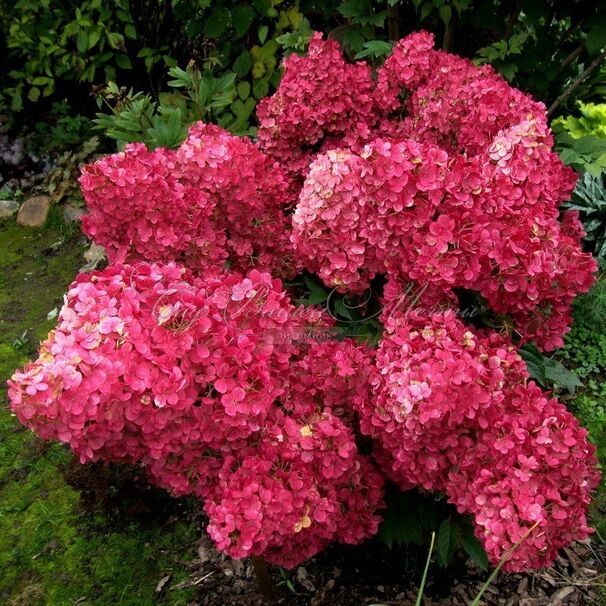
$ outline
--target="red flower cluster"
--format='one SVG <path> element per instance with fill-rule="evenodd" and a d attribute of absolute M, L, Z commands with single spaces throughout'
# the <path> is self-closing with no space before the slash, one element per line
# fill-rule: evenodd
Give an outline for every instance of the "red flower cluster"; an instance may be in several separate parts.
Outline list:
<path fill-rule="evenodd" d="M 212 539 L 231 556 L 263 555 L 271 561 L 292 567 L 335 540 L 355 544 L 377 531 L 384 475 L 404 489 L 416 486 L 445 493 L 460 510 L 474 516 L 477 534 L 494 562 L 537 524 L 506 566 L 513 571 L 548 564 L 561 546 L 588 535 L 585 514 L 590 492 L 597 482 L 593 449 L 574 417 L 532 383 L 510 337 L 466 325 L 456 312 L 461 291 L 481 299 L 518 341 L 533 339 L 544 349 L 557 348 L 569 327 L 572 299 L 592 285 L 595 261 L 581 250 L 582 227 L 573 212 L 560 217 L 559 204 L 568 197 L 576 179 L 554 152 L 543 106 L 511 87 L 491 69 L 433 49 L 432 36 L 419 32 L 399 42 L 374 80 L 365 62 L 347 63 L 336 42 L 314 35 L 306 57 L 289 56 L 277 93 L 259 104 L 258 141 L 238 138 L 214 126 L 196 124 L 178 150 L 148 150 L 137 144 L 84 168 L 81 185 L 90 210 L 83 223 L 87 234 L 107 248 L 111 265 L 106 271 L 79 277 L 70 290 L 57 327 L 42 346 L 39 359 L 14 375 L 10 385 L 11 406 L 21 421 L 42 436 L 67 442 L 83 461 L 98 459 L 143 464 L 154 481 L 175 493 L 202 497 Z M 360 293 L 378 276 L 386 277 L 383 337 L 376 351 L 349 340 L 331 340 L 331 319 L 316 309 L 295 307 L 275 277 L 292 277 L 304 269 L 343 292 Z M 357 431 L 373 438 L 372 459 L 358 451 Z"/>
<path fill-rule="evenodd" d="M 496 333 L 476 332 L 457 319 L 453 309 L 428 315 L 418 311 L 393 316 L 385 323 L 386 332 L 377 352 L 375 374 L 371 381 L 375 400 L 364 400 L 359 407 L 362 432 L 375 438 L 378 448 L 377 458 L 384 472 L 404 490 L 417 485 L 426 489 L 444 492 L 460 512 L 474 515 L 477 533 L 492 560 L 496 561 L 537 522 L 539 526 L 520 546 L 505 566 L 511 571 L 547 565 L 552 562 L 559 548 L 590 533 L 585 516 L 592 490 L 599 481 L 593 447 L 587 440 L 587 433 L 561 403 L 547 398 L 529 378 L 525 365 L 510 342 Z"/>
<path fill-rule="evenodd" d="M 149 261 L 164 262 L 179 261 L 199 270 L 221 269 L 226 261 L 231 267 L 245 272 L 254 267 L 283 277 L 292 276 L 295 268 L 289 237 L 289 220 L 285 212 L 292 202 L 288 192 L 288 184 L 279 166 L 260 151 L 250 140 L 234 136 L 216 126 L 199 123 L 191 128 L 187 140 L 176 150 L 157 149 L 149 153 L 143 144 L 129 144 L 123 152 L 106 157 L 84 168 L 80 181 L 89 212 L 82 221 L 85 233 L 107 249 L 109 260 L 117 262 Z"/>
<path fill-rule="evenodd" d="M 114 265 L 102 272 L 80 276 L 70 289 L 56 329 L 42 345 L 39 359 L 14 375 L 9 387 L 12 406 L 20 421 L 35 430 L 42 438 L 65 441 L 83 461 L 104 460 L 145 464 L 156 482 L 176 493 L 203 496 L 210 520 L 209 531 L 220 547 L 234 557 L 263 554 L 272 561 L 293 566 L 335 540 L 354 544 L 375 533 L 379 522 L 376 511 L 381 505 L 383 480 L 368 459 L 359 454 L 344 410 L 351 412 L 367 377 L 357 372 L 357 362 L 370 369 L 369 359 L 361 347 L 349 342 L 312 345 L 291 337 L 310 325 L 306 314 L 298 314 L 278 282 L 254 269 L 246 278 L 230 273 L 202 280 L 174 265 Z M 309 372 L 321 365 L 328 370 L 311 378 Z"/>

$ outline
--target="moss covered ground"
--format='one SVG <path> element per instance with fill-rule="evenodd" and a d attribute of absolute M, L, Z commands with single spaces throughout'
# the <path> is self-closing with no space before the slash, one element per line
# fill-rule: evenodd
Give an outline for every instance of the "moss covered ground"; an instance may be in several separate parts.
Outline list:
<path fill-rule="evenodd" d="M 572 329 L 565 339 L 565 345 L 555 356 L 576 373 L 582 384 L 568 402 L 569 407 L 588 430 L 590 438 L 596 446 L 601 469 L 604 477 L 606 465 L 606 275 L 602 274 L 588 294 L 577 298 L 574 305 Z M 599 533 L 598 541 L 606 539 L 606 483 L 603 476 L 601 484 L 594 496 L 591 512 L 591 521 Z"/>
<path fill-rule="evenodd" d="M 83 263 L 85 244 L 78 230 L 64 224 L 55 210 L 43 230 L 18 227 L 13 219 L 0 222 L 0 604 L 34 606 L 45 604 L 58 605 L 142 605 L 158 603 L 186 604 L 190 596 L 187 590 L 173 591 L 158 598 L 155 593 L 158 580 L 170 573 L 174 584 L 187 577 L 187 571 L 181 562 L 188 557 L 187 546 L 193 543 L 198 531 L 191 518 L 181 521 L 172 516 L 161 522 L 148 521 L 114 525 L 101 514 L 85 511 L 81 506 L 79 494 L 63 477 L 72 456 L 62 445 L 42 443 L 30 432 L 22 428 L 8 410 L 5 383 L 15 369 L 33 356 L 38 344 L 57 320 L 47 318 L 50 311 L 60 306 L 67 287 Z"/>

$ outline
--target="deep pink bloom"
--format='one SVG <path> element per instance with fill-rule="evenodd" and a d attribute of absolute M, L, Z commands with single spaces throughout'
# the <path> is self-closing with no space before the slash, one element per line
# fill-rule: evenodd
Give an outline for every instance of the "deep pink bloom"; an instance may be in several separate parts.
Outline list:
<path fill-rule="evenodd" d="M 555 154 L 544 106 L 512 87 L 491 68 L 433 49 L 433 35 L 421 31 L 400 40 L 374 78 L 366 62 L 346 62 L 336 41 L 314 34 L 306 56 L 289 56 L 276 94 L 258 103 L 258 140 L 237 137 L 216 126 L 196 123 L 179 149 L 149 151 L 140 143 L 84 167 L 80 183 L 89 209 L 83 221 L 86 234 L 107 249 L 111 265 L 103 271 L 79 276 L 71 286 L 57 326 L 41 346 L 39 358 L 14 375 L 9 384 L 10 405 L 20 421 L 42 437 L 67 443 L 82 460 L 124 461 L 145 466 L 152 480 L 177 495 L 193 494 L 203 499 L 212 538 L 231 557 L 260 555 L 277 564 L 293 567 L 334 541 L 355 544 L 377 532 L 385 476 L 404 489 L 419 486 L 444 493 L 459 510 L 473 516 L 477 535 L 494 563 L 536 523 L 537 527 L 505 566 L 512 571 L 549 565 L 560 547 L 589 535 L 586 516 L 590 493 L 598 481 L 595 454 L 585 432 L 563 405 L 548 397 L 531 381 L 514 344 L 532 339 L 545 351 L 559 346 L 569 327 L 572 300 L 591 286 L 597 263 L 581 247 L 583 231 L 576 212 L 560 215 L 559 205 L 570 196 L 576 177 Z M 319 309 L 296 307 L 277 278 L 291 278 L 306 269 L 343 293 L 362 293 L 375 278 L 384 278 L 382 336 L 376 349 L 351 340 L 327 340 L 334 322 Z M 457 315 L 461 290 L 474 294 L 502 323 L 504 331 L 478 330 Z M 372 457 L 359 452 L 360 432 L 373 439 Z"/>

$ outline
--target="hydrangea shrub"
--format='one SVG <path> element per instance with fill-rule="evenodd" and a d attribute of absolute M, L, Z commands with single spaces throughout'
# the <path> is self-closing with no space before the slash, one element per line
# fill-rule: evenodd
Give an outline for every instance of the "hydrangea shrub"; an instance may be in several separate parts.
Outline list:
<path fill-rule="evenodd" d="M 314 34 L 307 55 L 288 57 L 277 93 L 258 105 L 258 139 L 238 138 L 213 125 L 196 124 L 178 150 L 148 150 L 138 143 L 84 168 L 81 183 L 89 210 L 83 222 L 85 233 L 108 250 L 109 268 L 78 277 L 70 288 L 56 328 L 41 346 L 39 358 L 14 375 L 9 384 L 10 403 L 19 420 L 43 438 L 64 441 L 83 461 L 117 461 L 145 466 L 152 481 L 178 495 L 198 495 L 209 518 L 208 532 L 221 550 L 236 558 L 255 555 L 293 567 L 334 541 L 354 544 L 374 535 L 380 522 L 385 479 L 405 490 L 416 486 L 443 493 L 461 512 L 473 516 L 476 534 L 494 563 L 534 527 L 504 566 L 515 571 L 550 565 L 560 547 L 590 534 L 585 512 L 598 478 L 595 455 L 586 432 L 564 406 L 531 381 L 517 348 L 530 339 L 547 351 L 560 346 L 569 327 L 572 300 L 591 286 L 597 263 L 581 249 L 582 228 L 575 212 L 559 212 L 577 180 L 554 152 L 544 106 L 511 87 L 491 69 L 434 49 L 432 36 L 421 31 L 400 41 L 376 75 L 365 62 L 347 63 L 336 42 Z M 298 305 L 294 276 L 316 274 L 326 286 L 351 295 L 380 290 L 382 335 L 376 347 L 350 338 L 337 339 L 333 320 L 325 310 Z M 499 324 L 473 324 L 459 314 L 462 291 L 482 299 Z"/>

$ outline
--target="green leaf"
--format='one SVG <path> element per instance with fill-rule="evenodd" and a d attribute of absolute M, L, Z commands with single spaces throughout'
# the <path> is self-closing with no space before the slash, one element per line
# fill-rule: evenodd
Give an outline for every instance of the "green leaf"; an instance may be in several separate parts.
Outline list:
<path fill-rule="evenodd" d="M 41 93 L 40 89 L 35 87 L 31 87 L 28 93 L 28 99 L 33 102 L 37 102 L 39 98 Z"/>
<path fill-rule="evenodd" d="M 364 48 L 354 56 L 355 59 L 360 59 L 369 56 L 376 58 L 382 57 L 386 55 L 391 52 L 392 47 L 391 43 L 379 40 L 373 40 L 364 43 Z"/>
<path fill-rule="evenodd" d="M 126 37 L 134 41 L 137 37 L 137 33 L 134 25 L 130 24 L 129 24 L 125 26 L 124 31 Z"/>
<path fill-rule="evenodd" d="M 232 24 L 237 38 L 239 38 L 246 34 L 254 19 L 254 11 L 252 7 L 248 5 L 239 5 L 232 11 Z"/>
<path fill-rule="evenodd" d="M 242 100 L 238 99 L 232 103 L 230 109 L 235 115 L 235 121 L 230 125 L 230 129 L 237 134 L 247 132 L 249 127 L 249 119 L 255 107 L 255 101 L 252 97 L 248 97 L 244 102 Z"/>
<path fill-rule="evenodd" d="M 251 90 L 251 84 L 247 81 L 241 81 L 237 87 L 237 91 L 238 95 L 242 101 L 246 100 L 250 96 Z"/>
<path fill-rule="evenodd" d="M 387 493 L 387 508 L 383 514 L 383 521 L 379 529 L 378 538 L 390 548 L 394 543 L 399 546 L 411 544 L 422 545 L 425 539 L 426 534 L 433 526 L 433 521 L 429 521 L 422 515 L 431 508 L 424 508 L 425 502 L 419 498 L 417 494 L 409 491 L 403 492 L 391 492 Z"/>
<path fill-rule="evenodd" d="M 267 80 L 263 79 L 264 80 L 256 80 L 253 84 L 252 90 L 253 94 L 256 99 L 261 99 L 267 96 L 269 92 L 269 84 Z"/>
<path fill-rule="evenodd" d="M 52 78 L 51 78 L 44 76 L 40 76 L 33 79 L 32 82 L 33 85 L 42 86 L 44 86 L 52 82 Z"/>
<path fill-rule="evenodd" d="M 582 155 L 586 155 L 606 152 L 606 140 L 598 138 L 594 136 L 584 136 L 574 141 L 572 145 L 573 149 Z"/>
<path fill-rule="evenodd" d="M 566 388 L 570 393 L 574 393 L 575 389 L 583 385 L 575 373 L 567 369 L 559 362 L 549 358 L 545 367 L 545 377 L 557 386 Z"/>
<path fill-rule="evenodd" d="M 130 59 L 127 55 L 123 53 L 118 53 L 120 54 L 116 54 L 115 59 L 116 63 L 120 68 L 129 70 L 132 69 L 132 64 Z"/>
<path fill-rule="evenodd" d="M 251 69 L 252 65 L 252 57 L 249 51 L 244 51 L 235 61 L 233 65 L 233 69 L 236 74 L 239 78 L 244 78 L 248 74 Z"/>
<path fill-rule="evenodd" d="M 381 11 L 375 14 L 372 8 L 372 4 L 364 0 L 344 0 L 337 8 L 338 12 L 350 20 L 352 24 L 363 25 L 369 25 L 382 27 L 387 15 L 387 11 Z"/>
<path fill-rule="evenodd" d="M 262 46 L 263 45 L 267 38 L 268 32 L 269 30 L 268 26 L 263 25 L 259 27 L 258 32 L 258 36 L 259 42 Z"/>
<path fill-rule="evenodd" d="M 83 30 L 80 30 L 77 36 L 76 43 L 77 48 L 80 53 L 85 53 L 89 48 L 89 37 L 87 31 Z"/>
<path fill-rule="evenodd" d="M 432 10 L 432 4 L 428 2 L 425 2 L 421 7 L 420 16 L 420 20 L 424 20 L 426 18 L 431 14 Z"/>
<path fill-rule="evenodd" d="M 458 546 L 457 525 L 452 522 L 451 518 L 446 518 L 440 525 L 437 538 L 437 551 L 440 562 L 442 566 L 446 566 L 451 561 Z"/>
<path fill-rule="evenodd" d="M 445 5 L 440 6 L 439 11 L 440 18 L 445 25 L 448 26 L 450 22 L 452 15 L 452 8 L 447 4 L 443 4 Z"/>
<path fill-rule="evenodd" d="M 120 49 L 124 48 L 124 39 L 123 35 L 118 33 L 113 32 L 111 33 L 107 33 L 106 36 L 111 47 L 115 49 Z"/>
<path fill-rule="evenodd" d="M 16 112 L 20 112 L 23 108 L 23 104 L 22 97 L 20 94 L 13 94 L 11 101 L 11 109 Z"/>
<path fill-rule="evenodd" d="M 263 16 L 269 16 L 268 14 L 272 6 L 270 0 L 253 0 L 253 5 L 256 10 Z"/>
<path fill-rule="evenodd" d="M 343 296 L 335 299 L 334 307 L 335 309 L 335 313 L 339 316 L 348 320 L 352 320 L 352 314 L 351 310 L 346 303 Z"/>
<path fill-rule="evenodd" d="M 535 380 L 542 386 L 546 385 L 545 365 L 544 358 L 541 353 L 533 343 L 525 343 L 519 350 L 519 354 L 526 363 L 526 364 L 530 377 Z"/>
<path fill-rule="evenodd" d="M 558 361 L 543 355 L 533 343 L 525 343 L 519 350 L 519 354 L 526 363 L 530 377 L 543 387 L 548 387 L 550 383 L 558 387 L 565 387 L 570 393 L 574 393 L 575 388 L 583 385 L 575 374 L 566 368 Z"/>
<path fill-rule="evenodd" d="M 220 8 L 215 8 L 210 14 L 205 22 L 204 31 L 205 38 L 219 38 L 226 30 L 229 23 L 229 13 L 226 9 Z"/>
<path fill-rule="evenodd" d="M 265 74 L 266 72 L 266 68 L 265 64 L 261 61 L 256 61 L 253 65 L 252 69 L 252 73 L 253 79 L 258 79 L 262 78 Z"/>
<path fill-rule="evenodd" d="M 349 48 L 352 52 L 357 53 L 363 49 L 364 45 L 365 39 L 357 27 L 352 26 L 347 28 L 345 32 L 343 33 L 342 42 L 345 46 Z"/>
<path fill-rule="evenodd" d="M 89 32 L 88 48 L 89 50 L 93 48 L 99 41 L 101 37 L 102 33 L 102 29 L 103 28 L 99 27 Z"/>
<path fill-rule="evenodd" d="M 312 279 L 305 275 L 304 280 L 307 287 L 310 292 L 310 295 L 307 299 L 307 303 L 310 305 L 316 305 L 324 302 L 328 299 L 329 293 L 324 287 L 315 283 Z"/>
<path fill-rule="evenodd" d="M 478 539 L 474 536 L 472 530 L 464 532 L 461 539 L 461 543 L 464 550 L 477 565 L 484 570 L 488 570 L 488 558 L 484 549 Z"/>

